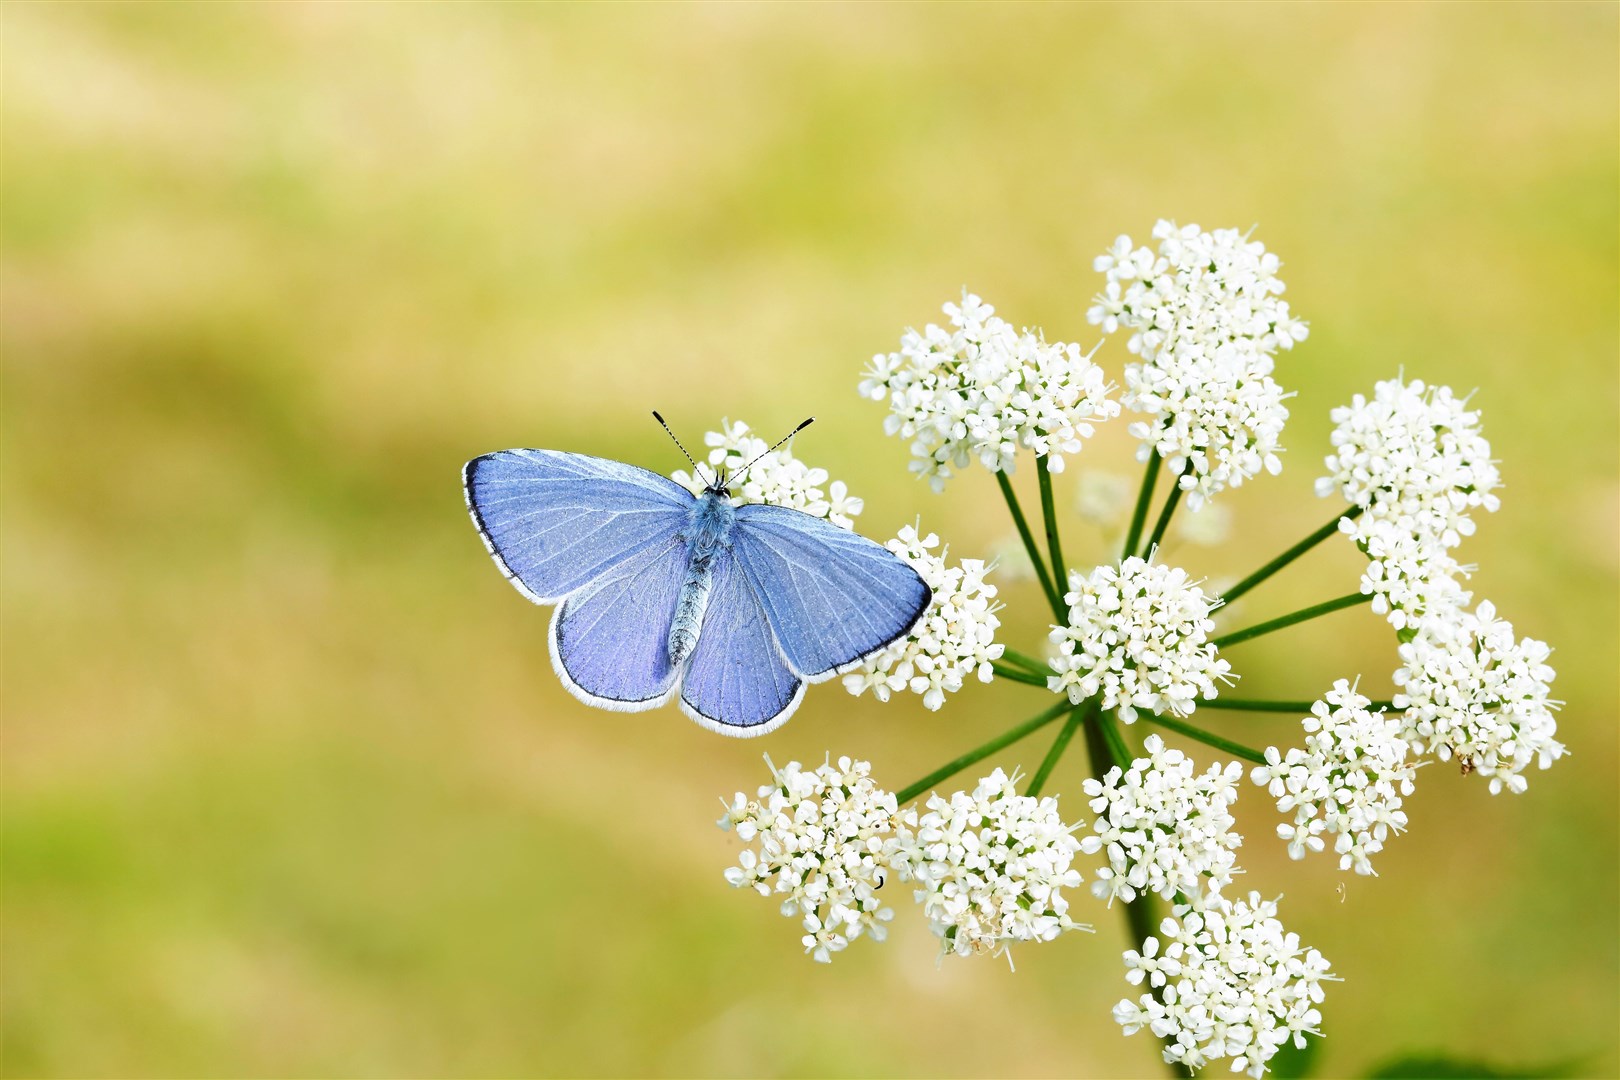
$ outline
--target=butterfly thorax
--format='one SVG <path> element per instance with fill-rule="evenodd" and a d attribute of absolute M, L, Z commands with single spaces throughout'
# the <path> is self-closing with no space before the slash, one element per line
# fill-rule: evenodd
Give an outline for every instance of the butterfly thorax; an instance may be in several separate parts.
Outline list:
<path fill-rule="evenodd" d="M 735 512 L 724 491 L 711 488 L 695 499 L 683 536 L 687 546 L 687 569 L 679 591 L 667 645 L 671 665 L 678 666 L 688 658 L 695 647 L 712 588 L 716 562 L 729 548 Z"/>

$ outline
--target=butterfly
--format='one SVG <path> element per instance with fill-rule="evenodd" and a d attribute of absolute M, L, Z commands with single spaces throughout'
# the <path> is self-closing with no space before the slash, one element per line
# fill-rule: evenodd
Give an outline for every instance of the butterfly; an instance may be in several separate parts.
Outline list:
<path fill-rule="evenodd" d="M 753 462 L 730 475 L 720 468 L 699 496 L 666 477 L 628 464 L 581 454 L 539 449 L 513 449 L 475 457 L 462 470 L 469 514 L 496 564 L 522 595 L 537 604 L 556 605 L 548 634 L 554 670 L 577 699 L 603 709 L 632 712 L 657 708 L 677 696 L 685 714 L 709 730 L 732 736 L 760 736 L 782 725 L 796 710 L 808 684 L 832 679 L 909 632 L 928 608 L 933 592 L 908 563 L 871 540 L 799 510 L 762 503 L 732 506 L 732 489 Z M 681 445 L 656 411 L 654 418 Z"/>

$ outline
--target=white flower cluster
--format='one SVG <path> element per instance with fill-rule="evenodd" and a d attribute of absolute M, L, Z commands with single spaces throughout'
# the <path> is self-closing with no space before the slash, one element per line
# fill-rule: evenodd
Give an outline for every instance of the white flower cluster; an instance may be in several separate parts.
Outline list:
<path fill-rule="evenodd" d="M 1282 402 L 1289 396 L 1269 374 L 1255 374 L 1252 355 L 1234 343 L 1207 354 L 1190 346 L 1170 362 L 1126 366 L 1124 401 L 1128 407 L 1153 419 L 1131 423 L 1129 433 L 1141 441 L 1137 457 L 1145 461 L 1155 452 L 1165 459 L 1193 510 L 1225 487 L 1236 487 L 1263 471 L 1275 475 L 1281 472 L 1280 436 L 1289 414 Z"/>
<path fill-rule="evenodd" d="M 1457 610 L 1449 620 L 1430 619 L 1416 638 L 1398 648 L 1403 665 L 1393 678 L 1400 691 L 1392 698 L 1395 709 L 1405 710 L 1403 734 L 1415 747 L 1444 759 L 1458 758 L 1466 771 L 1476 771 L 1488 779 L 1491 793 L 1524 791 L 1528 783 L 1523 773 L 1533 761 L 1545 770 L 1567 751 L 1556 738 L 1555 710 L 1562 704 L 1550 697 L 1554 669 L 1546 662 L 1551 652 L 1546 643 L 1527 637 L 1516 641 L 1511 623 L 1497 618 L 1494 606 L 1486 600 L 1473 612 Z"/>
<path fill-rule="evenodd" d="M 870 764 L 845 757 L 806 772 L 796 760 L 779 770 L 772 766 L 774 783 L 761 787 L 755 801 L 738 792 L 718 824 L 756 847 L 745 848 L 724 877 L 735 887 L 750 887 L 765 896 L 780 896 L 783 915 L 801 917 L 805 950 L 823 963 L 864 933 L 882 941 L 893 910 L 882 906 L 875 891 L 884 884 L 900 826 L 894 794 L 879 788 L 870 778 Z"/>
<path fill-rule="evenodd" d="M 1131 238 L 1121 235 L 1107 253 L 1095 259 L 1094 268 L 1107 275 L 1107 285 L 1087 314 L 1090 321 L 1112 334 L 1122 327 L 1132 331 L 1128 350 L 1151 362 L 1192 345 L 1209 351 L 1227 342 L 1241 342 L 1254 353 L 1268 357 L 1305 339 L 1309 329 L 1290 314 L 1288 303 L 1280 299 L 1286 285 L 1276 276 L 1281 264 L 1276 255 L 1232 228 L 1205 232 L 1196 225 L 1179 226 L 1161 219 L 1151 231 L 1159 249 L 1133 248 Z"/>
<path fill-rule="evenodd" d="M 914 568 L 934 593 L 929 609 L 907 635 L 865 659 L 859 668 L 844 676 L 843 685 L 855 696 L 870 688 L 880 701 L 887 701 L 891 693 L 910 691 L 922 695 L 925 708 L 938 711 L 948 694 L 961 689 L 967 677 L 976 675 L 981 682 L 992 681 L 992 662 L 1001 657 L 1004 646 L 995 642 L 1000 604 L 995 599 L 998 589 L 984 579 L 988 569 L 982 560 L 964 560 L 952 567 L 946 563 L 947 550 L 934 553 L 941 543 L 935 533 L 920 538 L 914 526 L 907 526 L 886 546 Z"/>
<path fill-rule="evenodd" d="M 1072 570 L 1065 601 L 1069 608 L 1067 627 L 1054 627 L 1049 636 L 1060 652 L 1050 663 L 1056 675 L 1048 677 L 1048 688 L 1078 704 L 1101 693 L 1103 709 L 1117 709 L 1120 719 L 1133 723 L 1138 709 L 1183 716 L 1194 712 L 1197 698 L 1214 699 L 1217 680 L 1232 681 L 1230 666 L 1207 639 L 1214 626 L 1210 614 L 1219 601 L 1211 601 L 1183 569 L 1154 564 L 1133 556 L 1118 566 L 1099 565 L 1088 575 Z"/>
<path fill-rule="evenodd" d="M 921 332 L 907 330 L 898 352 L 875 356 L 859 388 L 863 396 L 890 404 L 884 431 L 912 441 L 912 470 L 928 478 L 937 492 L 951 475 L 976 460 L 992 471 L 1011 471 L 1020 447 L 1046 458 L 1051 471 L 1062 471 L 1065 456 L 1078 453 L 1095 424 L 1115 417 L 1121 412 L 1101 369 L 1074 343 L 1047 343 L 1037 331 L 1018 330 L 994 314 L 994 308 L 965 290 L 961 305 L 945 303 L 950 329 L 931 324 Z"/>
<path fill-rule="evenodd" d="M 802 918 L 805 951 L 823 963 L 864 934 L 883 941 L 893 910 L 880 904 L 876 893 L 890 873 L 918 884 L 915 894 L 948 955 L 1004 955 L 1013 942 L 1050 940 L 1067 930 L 1091 929 L 1070 919 L 1063 887 L 1078 887 L 1082 876 L 1070 865 L 1079 844 L 1059 816 L 1056 800 L 1018 795 L 1015 777 L 997 769 L 969 793 L 931 796 L 920 818 L 916 809 L 897 810 L 896 796 L 872 782 L 869 764 L 843 757 L 808 772 L 795 760 L 779 770 L 772 764 L 773 783 L 760 788 L 756 800 L 738 792 L 717 824 L 751 845 L 724 874 L 729 884 L 782 898 L 781 913 Z"/>
<path fill-rule="evenodd" d="M 1193 761 L 1178 749 L 1167 748 L 1156 733 L 1143 742 L 1148 757 L 1135 760 L 1127 771 L 1114 765 L 1101 781 L 1089 779 L 1083 784 L 1094 816 L 1092 833 L 1081 840 L 1081 850 L 1089 855 L 1104 850 L 1109 866 L 1099 869 L 1091 890 L 1099 899 L 1133 901 L 1140 892 L 1153 892 L 1166 899 L 1216 892 L 1231 881 L 1241 837 L 1235 830 L 1229 807 L 1236 800 L 1243 771 L 1238 762 L 1211 766 L 1205 774 L 1195 774 Z"/>
<path fill-rule="evenodd" d="M 1275 255 L 1231 228 L 1209 232 L 1160 220 L 1152 231 L 1159 249 L 1135 248 L 1125 235 L 1093 265 L 1106 276 L 1105 288 L 1088 312 L 1088 319 L 1110 333 L 1130 329 L 1129 348 L 1142 362 L 1126 366 L 1123 404 L 1149 418 L 1132 424 L 1129 432 L 1143 442 L 1137 456 L 1146 461 L 1155 451 L 1166 460 L 1194 510 L 1215 493 L 1262 472 L 1280 472 L 1279 438 L 1288 413 L 1282 402 L 1288 396 L 1272 377 L 1275 352 L 1305 339 L 1308 328 L 1289 313 Z"/>
<path fill-rule="evenodd" d="M 1435 614 L 1441 616 L 1466 605 L 1472 597 L 1459 580 L 1469 575 L 1475 567 L 1460 564 L 1437 539 L 1409 531 L 1404 525 L 1390 520 L 1340 519 L 1339 530 L 1351 537 L 1369 561 L 1360 581 L 1360 592 L 1372 596 L 1372 610 L 1384 616 L 1404 640 L 1415 636 L 1424 620 Z"/>
<path fill-rule="evenodd" d="M 790 445 L 765 453 L 771 445 L 752 433 L 747 423 L 722 421 L 722 431 L 705 433 L 705 444 L 711 448 L 707 458 L 710 467 L 733 472 L 759 458 L 748 470 L 739 486 L 733 488 L 732 503 L 738 505 L 765 503 L 791 508 L 821 517 L 842 528 L 853 529 L 854 519 L 864 509 L 863 499 L 850 495 L 843 481 L 828 482 L 827 470 L 810 467 L 793 457 Z M 697 495 L 710 483 L 711 476 L 701 470 L 691 474 L 678 469 L 671 478 Z"/>
<path fill-rule="evenodd" d="M 916 895 L 946 953 L 962 956 L 1003 954 L 1014 941 L 1048 941 L 1067 930 L 1090 929 L 1070 919 L 1063 887 L 1079 887 L 1082 875 L 1070 865 L 1079 845 L 1059 815 L 1056 799 L 1017 795 L 1014 778 L 997 768 L 970 793 L 955 792 L 948 800 L 936 794 L 929 799 L 916 825 L 915 838 L 898 849 L 895 860 L 919 886 Z"/>
<path fill-rule="evenodd" d="M 1475 530 L 1469 513 L 1477 508 L 1495 512 L 1500 502 L 1493 492 L 1500 480 L 1488 443 L 1479 430 L 1479 416 L 1446 386 L 1430 387 L 1420 380 L 1404 383 L 1398 378 L 1377 383 L 1373 399 L 1356 394 L 1349 405 L 1332 410 L 1334 452 L 1326 458 L 1328 474 L 1315 483 L 1319 497 L 1338 491 L 1350 503 L 1364 508 L 1366 519 L 1395 521 L 1412 533 L 1436 538 L 1449 549 Z"/>
<path fill-rule="evenodd" d="M 1401 808 L 1403 797 L 1411 795 L 1416 764 L 1409 759 L 1400 719 L 1369 711 L 1370 701 L 1342 679 L 1312 707 L 1311 715 L 1302 721 L 1306 735 L 1304 748 L 1290 748 L 1284 756 L 1274 746 L 1265 750 L 1266 764 L 1252 769 L 1251 781 L 1268 789 L 1282 814 L 1294 813 L 1294 822 L 1278 824 L 1278 836 L 1287 841 L 1290 858 L 1302 859 L 1307 851 L 1324 850 L 1323 832 L 1336 835 L 1335 852 L 1340 855 L 1340 870 L 1353 868 L 1357 874 L 1374 874 L 1369 857 L 1382 850 L 1387 834 L 1400 832 L 1408 820 Z"/>
<path fill-rule="evenodd" d="M 1195 1070 L 1215 1060 L 1232 1059 L 1232 1071 L 1243 1071 L 1257 1080 L 1267 1071 L 1266 1064 L 1289 1041 L 1302 1050 L 1308 1034 L 1318 1035 L 1324 981 L 1333 979 L 1327 960 L 1315 949 L 1303 948 L 1297 934 L 1286 932 L 1276 918 L 1276 904 L 1252 892 L 1246 901 L 1211 897 L 1204 906 L 1178 905 L 1160 927 L 1165 940 L 1161 955 L 1159 938 L 1148 937 L 1140 954 L 1128 950 L 1124 955 L 1128 982 L 1138 986 L 1146 979 L 1160 994 L 1143 993 L 1137 1001 L 1120 1000 L 1112 1014 L 1128 1036 L 1146 1027 L 1165 1041 L 1164 1060 Z"/>
<path fill-rule="evenodd" d="M 1372 561 L 1362 580 L 1362 592 L 1374 596 L 1374 607 L 1408 638 L 1425 617 L 1468 604 L 1469 596 L 1457 580 L 1471 569 L 1459 564 L 1449 552 L 1474 531 L 1473 510 L 1496 511 L 1499 474 L 1479 425 L 1479 415 L 1447 387 L 1397 379 L 1379 382 L 1371 399 L 1357 393 L 1349 405 L 1334 409 L 1333 452 L 1325 459 L 1328 474 L 1315 482 L 1319 497 L 1337 492 L 1364 512 L 1357 520 L 1341 522 L 1341 528 Z"/>

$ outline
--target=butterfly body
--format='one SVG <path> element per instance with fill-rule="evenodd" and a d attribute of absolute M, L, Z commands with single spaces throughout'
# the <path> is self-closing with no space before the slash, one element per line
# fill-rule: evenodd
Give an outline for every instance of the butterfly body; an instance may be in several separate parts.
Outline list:
<path fill-rule="evenodd" d="M 722 476 L 698 496 L 663 476 L 619 462 L 560 451 L 519 449 L 475 457 L 462 471 L 468 510 L 497 566 L 519 591 L 534 603 L 556 605 L 548 634 L 554 669 L 568 691 L 587 704 L 614 711 L 644 711 L 677 699 L 686 715 L 711 730 L 730 735 L 759 735 L 778 727 L 796 710 L 808 683 L 829 680 L 908 632 L 928 607 L 933 594 L 912 568 L 882 546 L 802 511 L 766 504 L 734 506 Z"/>
<path fill-rule="evenodd" d="M 711 487 L 696 498 L 691 511 L 686 537 L 687 551 L 687 570 L 680 589 L 667 645 L 670 661 L 676 665 L 682 664 L 695 648 L 712 589 L 716 561 L 730 554 L 730 538 L 736 514 L 723 490 Z"/>

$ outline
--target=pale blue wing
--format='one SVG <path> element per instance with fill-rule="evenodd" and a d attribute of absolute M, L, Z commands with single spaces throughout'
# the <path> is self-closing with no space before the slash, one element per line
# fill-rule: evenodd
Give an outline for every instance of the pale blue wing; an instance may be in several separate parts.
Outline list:
<path fill-rule="evenodd" d="M 468 462 L 462 474 L 468 507 L 482 538 L 501 570 L 525 596 L 537 603 L 554 603 L 591 582 L 613 567 L 667 541 L 685 526 L 694 496 L 669 479 L 635 466 L 584 455 L 545 450 L 521 449 L 488 454 Z"/>
<path fill-rule="evenodd" d="M 666 703 L 676 686 L 678 670 L 669 663 L 667 641 L 678 595 L 686 571 L 687 557 L 684 539 L 671 537 L 616 564 L 592 583 L 562 600 L 551 621 L 550 640 L 554 667 L 567 689 L 587 704 L 618 711 L 641 711 Z"/>
<path fill-rule="evenodd" d="M 908 564 L 877 543 L 803 512 L 757 503 L 737 508 L 732 540 L 734 556 L 759 599 L 784 658 L 798 676 L 812 682 L 829 678 L 907 633 L 926 610 L 932 598 L 931 590 Z"/>
<path fill-rule="evenodd" d="M 804 693 L 804 684 L 791 672 L 780 653 L 760 602 L 734 558 L 722 555 L 715 563 L 712 590 L 695 649 L 687 665 L 681 693 L 682 708 L 689 716 L 711 730 L 734 736 L 756 736 L 776 729 L 792 715 Z"/>

